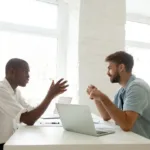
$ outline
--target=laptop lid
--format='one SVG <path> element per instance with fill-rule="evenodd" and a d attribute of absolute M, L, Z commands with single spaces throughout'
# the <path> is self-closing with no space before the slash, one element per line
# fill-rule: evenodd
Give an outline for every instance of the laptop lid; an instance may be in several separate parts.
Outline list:
<path fill-rule="evenodd" d="M 63 126 L 65 130 L 75 132 L 91 135 L 97 136 L 93 121 L 89 107 L 84 105 L 65 104 L 61 104 L 57 103 L 56 106 L 58 112 Z"/>

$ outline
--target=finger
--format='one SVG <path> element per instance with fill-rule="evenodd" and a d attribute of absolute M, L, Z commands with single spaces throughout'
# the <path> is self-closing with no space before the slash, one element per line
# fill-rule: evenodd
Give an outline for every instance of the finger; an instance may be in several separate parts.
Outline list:
<path fill-rule="evenodd" d="M 60 83 L 60 86 L 62 86 L 66 84 L 68 82 L 66 81 L 62 81 L 64 82 Z"/>
<path fill-rule="evenodd" d="M 94 99 L 94 96 L 93 98 L 94 94 L 92 91 L 90 94 L 90 99 Z"/>
<path fill-rule="evenodd" d="M 54 80 L 52 80 L 52 85 L 54 85 Z"/>
<path fill-rule="evenodd" d="M 62 77 L 59 81 L 58 80 L 56 84 L 60 84 L 64 79 Z"/>
<path fill-rule="evenodd" d="M 90 98 L 92 101 L 94 99 L 91 95 Z"/>
<path fill-rule="evenodd" d="M 88 86 L 88 90 L 89 89 L 92 87 Z"/>
<path fill-rule="evenodd" d="M 67 88 L 69 85 L 63 85 L 65 86 L 60 86 L 61 89 Z"/>
<path fill-rule="evenodd" d="M 90 93 L 90 89 L 88 87 L 87 92 L 89 95 Z"/>
<path fill-rule="evenodd" d="M 91 88 L 93 86 L 89 85 L 88 88 Z"/>
<path fill-rule="evenodd" d="M 89 96 L 92 101 L 94 98 L 93 99 L 92 95 Z"/>
<path fill-rule="evenodd" d="M 63 89 L 63 90 L 60 91 L 63 92 L 67 91 L 67 89 Z"/>
<path fill-rule="evenodd" d="M 92 86 L 88 86 L 88 89 L 91 90 L 94 88 Z"/>
<path fill-rule="evenodd" d="M 89 93 L 90 92 L 95 88 L 93 88 L 89 86 L 88 89 Z"/>
<path fill-rule="evenodd" d="M 54 84 L 54 80 L 52 80 L 52 82 L 50 86 L 51 88 Z"/>
<path fill-rule="evenodd" d="M 61 89 L 59 93 L 61 93 L 67 91 L 67 89 Z"/>
<path fill-rule="evenodd" d="M 89 86 L 93 89 L 97 87 L 93 85 L 92 85 Z"/>
<path fill-rule="evenodd" d="M 60 94 L 61 94 L 67 91 L 67 89 L 60 91 L 59 95 Z"/>
<path fill-rule="evenodd" d="M 91 90 L 91 94 L 92 92 L 93 94 L 98 90 L 95 88 Z"/>

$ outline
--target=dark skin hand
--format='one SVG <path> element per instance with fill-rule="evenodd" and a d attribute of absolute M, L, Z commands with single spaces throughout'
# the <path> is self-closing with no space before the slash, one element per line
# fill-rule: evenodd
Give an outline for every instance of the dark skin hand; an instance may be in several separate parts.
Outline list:
<path fill-rule="evenodd" d="M 61 79 L 55 84 L 53 80 L 52 83 L 50 87 L 46 96 L 39 106 L 38 106 L 34 109 L 29 112 L 26 112 L 22 114 L 20 118 L 20 122 L 22 122 L 28 125 L 33 125 L 40 117 L 45 111 L 53 99 L 54 98 L 59 95 L 65 92 L 66 90 L 67 92 L 67 87 L 70 85 L 67 85 L 67 81 L 63 80 L 65 79 Z"/>

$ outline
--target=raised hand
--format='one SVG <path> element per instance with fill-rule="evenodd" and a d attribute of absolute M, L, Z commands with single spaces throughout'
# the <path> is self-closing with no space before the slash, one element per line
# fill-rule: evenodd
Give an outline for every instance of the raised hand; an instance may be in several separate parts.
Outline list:
<path fill-rule="evenodd" d="M 55 97 L 65 92 L 66 90 L 67 92 L 67 87 L 70 85 L 68 85 L 66 80 L 62 79 L 61 79 L 55 84 L 53 80 L 52 83 L 48 92 L 47 96 L 51 98 L 51 97 Z"/>

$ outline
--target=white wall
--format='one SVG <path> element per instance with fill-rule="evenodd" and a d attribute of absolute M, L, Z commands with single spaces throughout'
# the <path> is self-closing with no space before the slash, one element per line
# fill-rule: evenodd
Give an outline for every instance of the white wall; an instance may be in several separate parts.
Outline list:
<path fill-rule="evenodd" d="M 101 90 L 107 94 L 111 98 L 112 98 L 118 86 L 110 84 L 109 79 L 106 74 L 107 68 L 105 61 L 105 57 L 109 54 L 119 50 L 124 50 L 125 35 L 124 31 L 125 17 L 125 0 L 112 0 L 114 1 L 106 0 L 81 0 L 80 5 L 80 9 L 79 32 L 79 47 L 78 51 L 79 67 L 79 104 L 88 104 L 93 112 L 97 113 L 95 106 L 92 101 L 89 100 L 86 94 L 85 90 L 89 84 L 93 84 L 97 86 Z"/>
<path fill-rule="evenodd" d="M 57 76 L 58 80 L 60 78 L 66 78 L 67 74 L 66 71 L 67 73 L 66 63 L 67 63 L 66 59 L 67 61 L 67 55 L 68 39 L 68 35 L 69 21 L 68 4 L 63 0 L 59 0 L 58 7 L 58 28 L 57 26 L 58 30 L 58 48 L 57 55 L 58 53 L 57 62 Z"/>
<path fill-rule="evenodd" d="M 72 96 L 73 98 L 73 103 L 78 103 L 78 45 L 79 27 L 79 16 L 80 0 L 70 0 L 68 1 L 69 15 L 69 27 L 68 42 L 67 59 L 67 78 L 69 82 L 70 86 L 69 85 L 68 91 L 69 95 L 67 96 Z"/>

